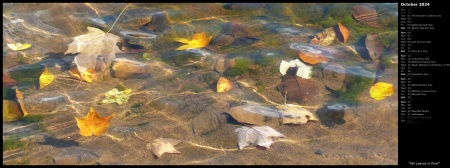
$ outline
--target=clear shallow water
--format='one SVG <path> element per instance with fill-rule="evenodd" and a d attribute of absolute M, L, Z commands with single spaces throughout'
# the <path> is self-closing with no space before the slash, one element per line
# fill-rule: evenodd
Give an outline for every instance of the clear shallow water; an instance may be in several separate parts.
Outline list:
<path fill-rule="evenodd" d="M 397 106 L 396 89 L 394 95 L 379 101 L 372 99 L 369 93 L 370 86 L 377 81 L 390 83 L 397 87 L 397 65 L 393 59 L 397 54 L 397 4 L 371 4 L 379 15 L 381 28 L 373 28 L 359 22 L 352 17 L 352 4 L 212 4 L 131 4 L 120 14 L 128 4 L 3 4 L 3 71 L 17 81 L 16 87 L 24 94 L 24 106 L 30 115 L 14 122 L 4 122 L 4 142 L 19 141 L 27 147 L 22 146 L 16 150 L 4 150 L 4 164 L 246 164 L 397 164 Z M 281 125 L 273 119 L 259 125 L 268 125 L 285 135 L 284 139 L 276 138 L 270 149 L 262 150 L 250 147 L 238 150 L 238 137 L 234 130 L 242 126 L 227 113 L 232 108 L 247 103 L 273 108 L 286 103 L 300 105 L 317 117 L 319 121 L 296 126 Z M 64 54 L 74 37 L 88 33 L 87 27 L 94 27 L 106 32 L 113 26 L 109 32 L 121 38 L 116 47 L 123 52 L 114 54 L 115 58 L 123 58 L 134 61 L 123 63 L 137 68 L 121 68 L 122 77 L 114 67 L 117 62 L 102 72 L 96 72 L 97 80 L 90 83 L 71 78 L 68 72 L 76 54 Z M 286 98 L 277 86 L 282 82 L 279 63 L 297 59 L 301 51 L 324 55 L 329 61 L 311 66 L 311 73 L 300 91 L 305 94 L 301 100 Z M 81 136 L 74 117 L 85 117 L 91 106 L 103 117 L 114 114 L 105 135 L 87 137 Z M 329 46 L 315 46 L 309 44 L 314 35 L 336 25 L 341 23 L 348 28 L 349 38 L 345 43 L 335 40 Z M 175 147 L 181 154 L 165 154 L 157 160 L 145 147 L 148 142 L 136 138 L 136 134 L 149 142 L 160 137 L 177 139 L 183 141 Z M 208 45 L 199 49 L 175 50 L 183 44 L 174 40 L 178 38 L 191 39 L 192 35 L 201 32 L 213 37 Z M 132 90 L 127 103 L 97 104 L 105 98 L 104 94 L 120 84 Z M 382 57 L 373 60 L 367 54 L 365 40 L 367 33 L 376 32 L 383 47 Z M 54 81 L 45 88 L 39 88 L 39 77 L 46 65 L 55 77 Z M 227 77 L 233 84 L 233 88 L 226 93 L 217 93 L 216 86 L 220 77 Z M 14 51 L 6 46 L 13 43 L 31 43 L 33 47 L 22 51 Z M 329 107 L 335 104 L 346 104 L 345 115 L 331 114 Z M 14 87 L 7 87 L 4 82 L 3 100 L 15 100 Z M 89 153 L 90 158 L 82 160 L 62 160 L 63 156 L 75 157 L 84 153 Z M 331 63 L 343 67 L 344 71 L 330 67 Z M 224 58 L 222 67 L 217 63 L 220 58 Z M 346 72 L 342 79 L 336 72 Z M 230 66 L 230 60 L 235 61 L 234 66 Z"/>

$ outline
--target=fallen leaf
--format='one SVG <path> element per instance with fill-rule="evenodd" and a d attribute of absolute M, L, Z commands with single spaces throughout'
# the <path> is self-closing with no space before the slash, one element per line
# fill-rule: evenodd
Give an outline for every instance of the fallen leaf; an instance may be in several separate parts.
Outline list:
<path fill-rule="evenodd" d="M 174 40 L 183 43 L 187 44 L 182 46 L 181 46 L 175 50 L 179 50 L 192 49 L 201 48 L 207 46 L 210 41 L 212 38 L 212 36 L 208 37 L 207 38 L 205 32 L 201 32 L 203 33 L 195 33 L 192 38 L 192 40 L 190 40 L 182 38 L 177 38 Z"/>
<path fill-rule="evenodd" d="M 345 43 L 347 40 L 349 36 L 349 34 L 348 30 L 345 26 L 340 23 L 339 22 L 337 26 L 338 30 L 337 32 L 338 37 L 340 40 L 340 41 Z"/>
<path fill-rule="evenodd" d="M 310 111 L 299 106 L 297 105 L 287 104 L 285 105 L 281 105 L 277 106 L 281 115 L 282 124 L 304 124 L 308 122 L 309 121 L 318 121 L 318 120 L 314 114 L 310 112 Z"/>
<path fill-rule="evenodd" d="M 331 44 L 335 40 L 336 36 L 336 32 L 335 34 L 333 27 L 330 27 L 321 32 L 317 33 L 310 42 L 310 44 L 323 46 L 327 46 Z"/>
<path fill-rule="evenodd" d="M 53 82 L 54 78 L 55 78 L 53 74 L 50 73 L 47 67 L 47 66 L 46 64 L 44 70 L 39 79 L 40 86 L 40 90 L 41 89 L 47 86 L 51 83 Z"/>
<path fill-rule="evenodd" d="M 231 81 L 224 77 L 220 77 L 217 83 L 217 92 L 220 93 L 229 91 L 233 87 L 233 83 Z"/>
<path fill-rule="evenodd" d="M 98 61 L 104 62 L 105 67 L 109 67 L 116 53 L 121 53 L 121 49 L 115 44 L 120 41 L 120 37 L 110 33 L 105 33 L 101 30 L 97 28 L 91 27 L 87 27 L 88 33 L 74 37 L 74 41 L 68 45 L 68 50 L 63 54 L 73 53 L 71 54 L 79 53 L 74 59 L 73 63 L 77 65 L 78 71 L 82 74 L 89 69 L 97 70 L 96 67 Z M 102 59 L 98 59 L 98 57 L 102 57 Z"/>
<path fill-rule="evenodd" d="M 105 93 L 105 99 L 100 101 L 99 100 L 99 104 L 117 103 L 117 104 L 121 105 L 127 103 L 130 95 L 131 95 L 132 90 L 130 89 L 125 89 L 121 91 L 120 92 L 117 88 L 113 88 L 113 89 Z"/>
<path fill-rule="evenodd" d="M 80 74 L 79 70 L 78 70 L 75 65 L 75 68 L 73 68 L 68 71 L 70 76 L 75 79 L 80 80 L 91 83 L 95 78 L 95 72 L 94 70 L 89 68 L 89 69 L 85 71 L 81 74 Z"/>
<path fill-rule="evenodd" d="M 381 42 L 379 39 L 377 34 L 372 32 L 372 33 L 367 34 L 365 41 L 365 44 L 368 51 L 369 55 L 372 60 L 378 60 L 381 56 L 383 52 L 383 47 Z"/>
<path fill-rule="evenodd" d="M 375 9 L 372 8 L 368 6 L 358 5 L 356 5 L 352 7 L 352 14 L 355 19 L 364 24 L 369 26 L 377 28 L 381 27 L 380 22 L 380 20 L 378 14 Z"/>
<path fill-rule="evenodd" d="M 8 100 L 3 100 L 3 121 L 5 121 L 10 122 L 15 121 L 19 119 L 25 115 L 20 111 L 19 107 L 16 102 Z"/>
<path fill-rule="evenodd" d="M 308 79 L 311 78 L 312 66 L 307 65 L 303 63 L 298 59 L 297 59 L 287 62 L 283 60 L 282 61 L 280 64 L 280 68 L 279 69 L 281 74 L 284 75 L 285 75 L 288 69 L 292 67 L 297 67 L 296 74 L 298 76 L 302 78 Z"/>
<path fill-rule="evenodd" d="M 270 148 L 270 146 L 273 142 L 271 137 L 277 137 L 284 138 L 285 136 L 279 132 L 268 126 L 256 126 L 250 127 L 244 126 L 240 128 L 237 128 L 234 132 L 238 132 L 239 149 L 242 149 L 250 144 L 253 144 L 254 146 L 258 146 L 266 148 Z"/>
<path fill-rule="evenodd" d="M 277 85 L 277 89 L 282 95 L 284 98 L 286 95 L 286 99 L 291 101 L 295 101 L 301 104 L 308 100 L 316 95 L 318 89 L 317 88 L 315 84 L 310 80 L 301 78 L 291 74 L 287 74 L 281 77 L 282 79 L 281 83 Z"/>
<path fill-rule="evenodd" d="M 161 138 L 153 140 L 153 142 L 146 145 L 147 149 L 151 151 L 152 153 L 153 154 L 159 158 L 162 154 L 166 153 L 175 154 L 180 154 L 181 152 L 175 149 L 174 146 L 180 143 L 182 141 L 173 139 L 167 138 Z"/>
<path fill-rule="evenodd" d="M 93 135 L 98 136 L 102 133 L 106 132 L 107 128 L 110 124 L 109 120 L 115 115 L 113 113 L 109 116 L 102 118 L 100 117 L 93 107 L 90 107 L 90 111 L 86 116 L 84 119 L 76 117 L 75 118 L 77 122 L 77 124 L 80 129 L 80 134 L 83 136 L 91 136 Z"/>
<path fill-rule="evenodd" d="M 379 82 L 375 84 L 370 88 L 370 93 L 371 97 L 375 99 L 376 100 L 382 100 L 389 96 L 393 95 L 394 91 L 394 86 L 391 84 L 383 82 Z"/>
<path fill-rule="evenodd" d="M 25 50 L 31 47 L 33 45 L 30 43 L 10 43 L 12 44 L 7 43 L 7 46 L 12 50 L 16 51 Z"/>
<path fill-rule="evenodd" d="M 7 73 L 3 72 L 3 86 L 6 87 L 11 87 L 17 85 L 17 81 L 16 81 L 10 77 Z"/>
<path fill-rule="evenodd" d="M 18 100 L 20 107 L 21 110 L 23 114 L 23 117 L 27 116 L 28 114 L 26 110 L 25 109 L 24 104 L 22 91 L 21 93 L 19 89 L 18 91 L 18 87 L 16 85 L 16 96 Z"/>
<path fill-rule="evenodd" d="M 323 54 L 318 54 L 313 52 L 303 51 L 302 50 L 299 54 L 299 58 L 304 62 L 313 65 L 315 65 L 319 63 L 328 62 L 328 58 L 322 55 Z"/>

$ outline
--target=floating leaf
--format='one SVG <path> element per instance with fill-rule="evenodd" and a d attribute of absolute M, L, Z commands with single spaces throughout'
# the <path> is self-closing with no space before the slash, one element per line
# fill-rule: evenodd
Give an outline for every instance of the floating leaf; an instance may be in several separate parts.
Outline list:
<path fill-rule="evenodd" d="M 345 43 L 347 40 L 349 36 L 349 34 L 348 30 L 345 26 L 340 23 L 338 23 L 337 27 L 337 31 L 338 30 L 336 34 L 340 40 L 340 41 Z"/>
<path fill-rule="evenodd" d="M 304 62 L 313 65 L 324 62 L 328 62 L 328 58 L 322 55 L 323 54 L 318 54 L 313 52 L 303 51 L 302 50 L 299 54 L 299 58 Z"/>
<path fill-rule="evenodd" d="M 308 100 L 316 95 L 317 91 L 317 88 L 314 83 L 310 80 L 301 78 L 291 74 L 287 74 L 281 77 L 282 79 L 281 83 L 277 85 L 277 89 L 282 95 L 284 98 L 286 95 L 286 99 L 291 101 L 295 101 L 301 104 Z"/>
<path fill-rule="evenodd" d="M 203 33 L 195 33 L 192 38 L 192 40 L 190 40 L 182 38 L 177 38 L 174 40 L 183 43 L 187 44 L 182 46 L 181 46 L 175 50 L 179 50 L 192 49 L 201 48 L 207 46 L 210 41 L 212 38 L 212 36 L 208 37 L 206 36 L 205 32 L 201 32 Z"/>
<path fill-rule="evenodd" d="M 27 111 L 25 109 L 24 104 L 22 91 L 21 93 L 20 90 L 19 91 L 16 85 L 16 91 L 15 89 L 16 93 L 16 96 L 18 100 L 20 107 L 24 117 L 28 115 Z"/>
<path fill-rule="evenodd" d="M 336 38 L 336 33 L 334 31 L 333 27 L 331 27 L 326 29 L 322 32 L 317 33 L 314 37 L 310 42 L 310 44 L 323 46 L 327 46 L 331 44 Z"/>
<path fill-rule="evenodd" d="M 220 77 L 217 83 L 217 92 L 220 93 L 229 91 L 233 87 L 233 83 L 231 81 L 224 77 Z"/>
<path fill-rule="evenodd" d="M 46 64 L 44 70 L 39 79 L 40 86 L 40 90 L 41 89 L 47 86 L 51 83 L 53 82 L 54 78 L 55 78 L 53 74 L 50 73 L 47 67 L 47 66 Z"/>
<path fill-rule="evenodd" d="M 30 43 L 10 43 L 12 44 L 7 43 L 7 46 L 12 50 L 16 51 L 25 50 L 31 47 L 33 45 Z"/>
<path fill-rule="evenodd" d="M 16 81 L 10 77 L 7 73 L 3 72 L 3 86 L 6 87 L 11 87 L 15 85 L 17 85 L 17 81 Z"/>
<path fill-rule="evenodd" d="M 244 126 L 242 127 L 237 129 L 233 132 L 238 132 L 239 149 L 242 149 L 250 144 L 253 144 L 254 146 L 258 146 L 266 148 L 270 148 L 270 146 L 273 142 L 271 137 L 277 137 L 284 138 L 285 136 L 279 132 L 268 126 L 256 126 L 250 127 Z"/>
<path fill-rule="evenodd" d="M 297 67 L 296 74 L 298 76 L 307 79 L 311 78 L 312 66 L 307 65 L 303 63 L 298 59 L 297 59 L 287 62 L 283 60 L 282 61 L 280 64 L 280 68 L 279 69 L 281 74 L 284 75 L 285 75 L 288 69 L 292 67 Z"/>
<path fill-rule="evenodd" d="M 375 9 L 372 8 L 368 6 L 358 5 L 356 5 L 352 7 L 352 14 L 355 19 L 364 24 L 369 26 L 377 28 L 381 27 L 380 22 L 380 20 L 378 14 Z"/>
<path fill-rule="evenodd" d="M 18 105 L 16 102 L 8 100 L 3 100 L 3 121 L 5 121 L 10 122 L 15 121 L 19 119 L 25 115 L 20 110 Z"/>
<path fill-rule="evenodd" d="M 80 134 L 83 136 L 91 136 L 93 135 L 98 136 L 102 133 L 106 132 L 107 128 L 110 124 L 109 120 L 115 115 L 113 113 L 109 116 L 102 118 L 100 117 L 93 107 L 90 107 L 90 112 L 85 116 L 87 117 L 83 119 L 81 118 L 75 117 L 77 124 L 80 129 Z"/>
<path fill-rule="evenodd" d="M 391 84 L 382 82 L 378 82 L 370 88 L 370 93 L 371 97 L 377 100 L 382 100 L 389 96 L 393 95 L 394 91 L 394 86 Z"/>
<path fill-rule="evenodd" d="M 132 90 L 130 89 L 125 89 L 121 91 L 120 91 L 116 88 L 113 89 L 105 93 L 105 99 L 98 102 L 100 104 L 116 103 L 120 105 L 123 104 L 127 103 L 130 95 L 131 95 Z"/>
<path fill-rule="evenodd" d="M 153 142 L 146 145 L 147 149 L 151 151 L 153 154 L 159 158 L 162 154 L 167 153 L 176 154 L 180 154 L 181 152 L 175 149 L 174 146 L 180 143 L 182 141 L 168 138 L 160 138 L 158 139 L 153 140 Z"/>

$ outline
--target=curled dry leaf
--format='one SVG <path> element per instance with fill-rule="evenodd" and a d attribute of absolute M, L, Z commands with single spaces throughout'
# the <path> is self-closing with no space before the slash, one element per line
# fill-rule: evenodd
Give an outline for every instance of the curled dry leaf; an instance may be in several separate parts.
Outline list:
<path fill-rule="evenodd" d="M 39 79 L 40 86 L 40 90 L 41 89 L 47 86 L 51 83 L 53 82 L 54 78 L 55 78 L 53 74 L 50 73 L 47 67 L 47 66 L 46 64 L 44 70 Z"/>
<path fill-rule="evenodd" d="M 224 77 L 220 77 L 217 83 L 217 92 L 219 93 L 226 92 L 232 89 L 233 85 L 233 83 L 231 81 Z"/>
<path fill-rule="evenodd" d="M 113 113 L 109 116 L 102 118 L 101 118 L 93 107 L 90 107 L 90 111 L 84 119 L 76 117 L 75 118 L 77 122 L 77 124 L 80 129 L 80 134 L 83 136 L 91 136 L 93 135 L 98 136 L 102 133 L 106 132 L 107 128 L 110 124 L 109 120 L 115 115 Z"/>
<path fill-rule="evenodd" d="M 382 100 L 389 96 L 393 95 L 394 91 L 394 86 L 391 84 L 383 82 L 378 82 L 370 88 L 370 93 L 371 97 L 375 99 L 376 100 Z"/>
<path fill-rule="evenodd" d="M 7 43 L 7 45 L 11 50 L 18 51 L 25 50 L 31 47 L 33 45 L 30 43 L 10 43 L 12 44 Z"/>
<path fill-rule="evenodd" d="M 340 23 L 338 23 L 336 27 L 335 25 L 336 28 L 334 29 L 337 30 L 336 33 L 337 36 L 340 41 L 345 43 L 347 40 L 349 36 L 349 34 L 348 30 L 345 26 Z"/>
<path fill-rule="evenodd" d="M 181 46 L 175 50 L 179 50 L 192 49 L 201 48 L 207 46 L 210 41 L 212 38 L 212 36 L 208 37 L 206 36 L 205 32 L 201 32 L 203 33 L 195 33 L 192 38 L 192 40 L 190 40 L 182 38 L 177 38 L 174 40 L 183 43 L 187 44 L 182 46 Z"/>
<path fill-rule="evenodd" d="M 314 65 L 319 63 L 328 62 L 328 58 L 319 53 L 310 52 L 306 51 L 301 51 L 299 54 L 299 58 L 304 62 L 309 64 Z"/>
<path fill-rule="evenodd" d="M 159 138 L 154 140 L 153 141 L 153 142 L 146 145 L 146 148 L 152 152 L 152 154 L 153 154 L 159 158 L 160 157 L 165 153 L 176 154 L 180 154 L 181 152 L 175 149 L 174 146 L 180 143 L 182 141 L 168 138 Z"/>

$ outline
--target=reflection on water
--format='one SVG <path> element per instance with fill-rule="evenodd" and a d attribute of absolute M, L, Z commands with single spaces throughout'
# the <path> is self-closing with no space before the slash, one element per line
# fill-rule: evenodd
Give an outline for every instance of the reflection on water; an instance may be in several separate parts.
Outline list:
<path fill-rule="evenodd" d="M 397 164 L 398 157 L 397 102 L 397 88 L 392 95 L 380 100 L 373 99 L 369 90 L 376 82 L 383 82 L 397 86 L 397 4 L 385 3 L 358 4 L 344 3 L 191 3 L 187 4 L 155 3 L 109 3 L 105 4 L 87 3 L 49 3 L 43 4 L 9 3 L 3 5 L 3 113 L 16 121 L 3 121 L 4 164 L 149 164 L 295 164 Z M 271 137 L 269 133 L 251 127 L 266 126 L 286 137 Z M 45 67 L 49 69 L 48 85 L 40 89 L 41 75 Z M 242 134 L 239 139 L 235 130 L 242 128 L 252 129 L 252 134 Z M 80 131 L 102 132 L 101 136 L 81 136 Z M 218 84 L 231 89 L 218 94 Z M 75 117 L 86 119 L 85 125 L 76 122 Z M 227 83 L 218 83 L 220 77 L 228 78 Z M 260 110 L 244 108 L 249 105 L 258 106 Z M 106 123 L 103 119 L 110 114 L 114 116 Z M 240 150 L 238 144 L 252 144 Z M 290 115 L 280 116 L 279 111 Z M 23 117 L 25 109 L 29 114 Z M 367 19 L 363 15 L 374 16 Z M 275 112 L 269 114 L 267 108 Z M 109 103 L 97 103 L 103 100 Z M 90 112 L 92 106 L 96 112 Z"/>

